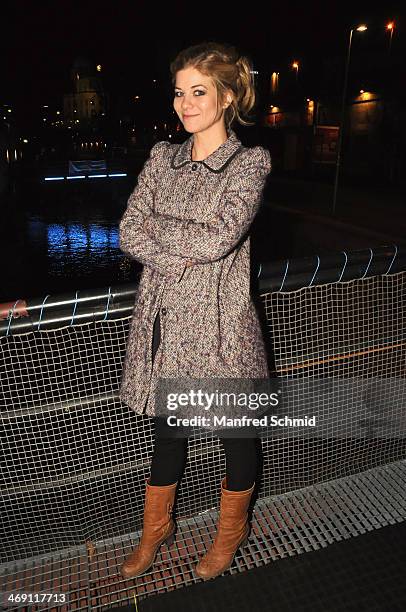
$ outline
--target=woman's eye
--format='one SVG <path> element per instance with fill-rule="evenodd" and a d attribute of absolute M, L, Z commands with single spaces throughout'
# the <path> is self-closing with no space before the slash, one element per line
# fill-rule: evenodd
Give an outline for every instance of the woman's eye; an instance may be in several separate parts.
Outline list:
<path fill-rule="evenodd" d="M 179 96 L 183 93 L 181 92 L 175 91 L 174 94 L 175 97 L 181 97 Z M 201 90 L 195 90 L 195 92 L 193 93 L 205 94 L 205 91 Z"/>

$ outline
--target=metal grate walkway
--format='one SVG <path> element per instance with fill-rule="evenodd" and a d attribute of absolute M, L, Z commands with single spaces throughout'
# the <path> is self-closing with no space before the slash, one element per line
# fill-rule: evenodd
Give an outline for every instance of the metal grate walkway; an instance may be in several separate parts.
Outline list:
<path fill-rule="evenodd" d="M 250 543 L 237 554 L 229 573 L 236 574 L 283 558 L 323 548 L 334 542 L 353 537 L 406 519 L 406 497 L 404 493 L 404 483 L 406 479 L 406 460 L 380 466 L 361 473 L 260 500 L 255 505 Z M 57 607 L 48 605 L 12 607 L 6 609 L 24 612 L 42 610 L 57 611 L 95 611 L 133 603 L 135 593 L 139 603 L 145 597 L 183 587 L 201 581 L 192 574 L 196 562 L 210 544 L 216 528 L 217 511 L 213 510 L 190 519 L 179 521 L 175 544 L 169 550 L 163 545 L 151 572 L 138 578 L 126 580 L 117 575 L 118 567 L 138 540 L 138 532 L 125 537 L 113 539 L 27 560 L 1 566 L 2 591 L 49 592 L 66 592 L 69 604 Z"/>

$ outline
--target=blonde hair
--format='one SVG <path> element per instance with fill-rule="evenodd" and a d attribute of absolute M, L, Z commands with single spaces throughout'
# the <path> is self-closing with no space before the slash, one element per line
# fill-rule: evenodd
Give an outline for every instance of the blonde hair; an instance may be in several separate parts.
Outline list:
<path fill-rule="evenodd" d="M 255 125 L 253 121 L 245 120 L 241 115 L 247 116 L 255 104 L 256 97 L 254 83 L 252 76 L 252 64 L 248 57 L 240 55 L 234 46 L 222 43 L 210 42 L 204 42 L 189 47 L 181 51 L 170 64 L 170 70 L 172 78 L 172 85 L 175 86 L 177 71 L 191 67 L 194 68 L 206 76 L 210 77 L 213 81 L 217 91 L 218 97 L 217 112 L 225 100 L 226 90 L 232 90 L 232 101 L 225 111 L 225 122 L 228 130 L 235 119 L 243 125 Z"/>

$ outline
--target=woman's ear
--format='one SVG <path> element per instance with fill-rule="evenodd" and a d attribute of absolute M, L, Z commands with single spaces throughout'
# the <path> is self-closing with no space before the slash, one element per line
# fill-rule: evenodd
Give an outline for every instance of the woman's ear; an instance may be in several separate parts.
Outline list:
<path fill-rule="evenodd" d="M 232 102 L 232 98 L 230 94 L 228 94 L 226 98 L 226 103 L 222 106 L 225 108 L 227 108 Z"/>

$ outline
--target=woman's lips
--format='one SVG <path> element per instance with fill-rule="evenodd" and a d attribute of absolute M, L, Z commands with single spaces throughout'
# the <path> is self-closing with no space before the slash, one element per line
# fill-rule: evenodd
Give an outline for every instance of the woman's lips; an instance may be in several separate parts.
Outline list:
<path fill-rule="evenodd" d="M 196 115 L 184 115 L 184 118 L 187 119 L 192 118 L 198 116 Z"/>

